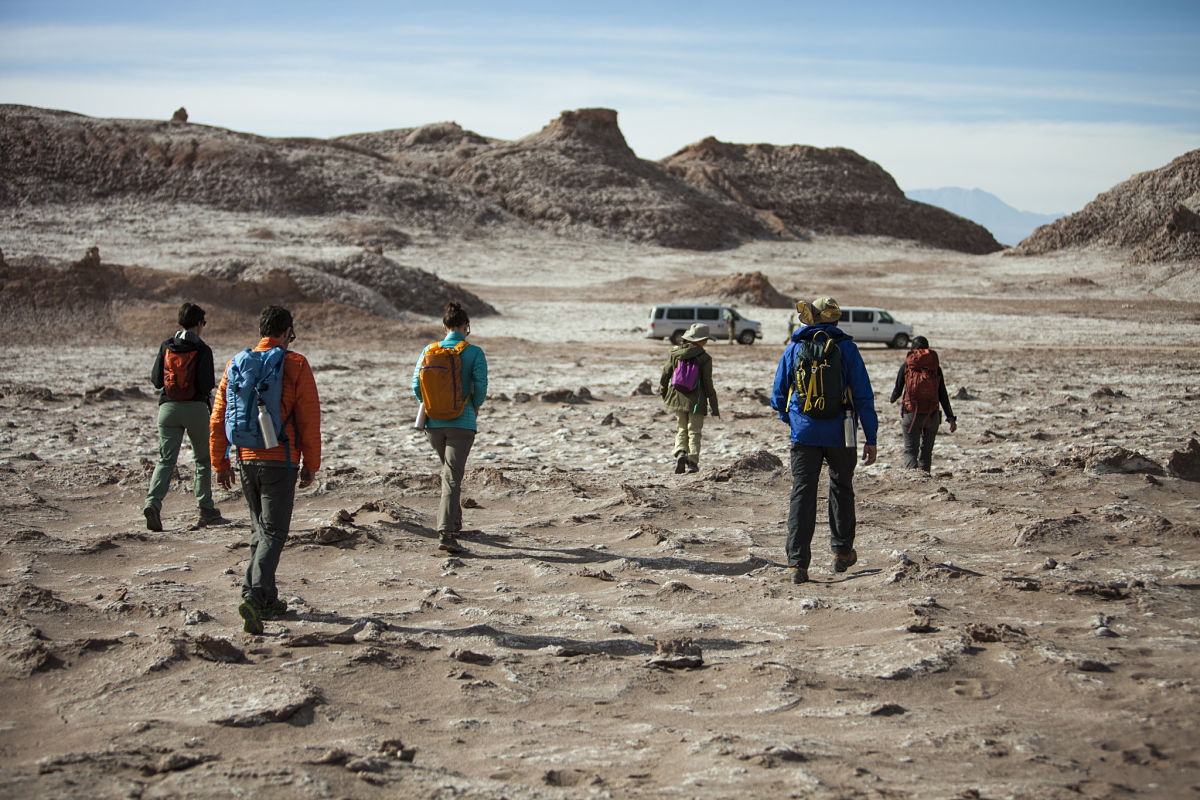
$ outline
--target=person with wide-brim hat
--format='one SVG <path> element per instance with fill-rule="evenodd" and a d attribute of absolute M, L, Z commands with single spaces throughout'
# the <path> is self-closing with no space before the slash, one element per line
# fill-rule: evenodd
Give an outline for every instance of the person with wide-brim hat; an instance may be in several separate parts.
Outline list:
<path fill-rule="evenodd" d="M 811 302 L 799 301 L 796 312 L 803 327 L 795 331 L 780 360 L 774 382 L 770 405 L 790 427 L 790 458 L 793 482 L 789 505 L 787 538 L 785 547 L 791 583 L 808 583 L 812 539 L 816 523 L 819 478 L 826 465 L 829 473 L 828 508 L 833 572 L 845 572 L 859 560 L 855 548 L 856 524 L 853 477 L 857 459 L 856 432 L 860 425 L 863 432 L 862 464 L 867 467 L 876 461 L 878 421 L 872 388 L 863 359 L 851 337 L 837 328 L 842 311 L 836 300 L 826 297 Z"/>
<path fill-rule="evenodd" d="M 704 347 L 711 338 L 707 324 L 695 323 L 683 334 L 681 343 L 672 349 L 660 377 L 659 392 L 666 408 L 675 412 L 677 425 L 673 453 L 676 473 L 698 472 L 701 442 L 705 417 L 710 409 L 713 417 L 719 417 L 718 401 L 712 379 L 712 359 Z"/>

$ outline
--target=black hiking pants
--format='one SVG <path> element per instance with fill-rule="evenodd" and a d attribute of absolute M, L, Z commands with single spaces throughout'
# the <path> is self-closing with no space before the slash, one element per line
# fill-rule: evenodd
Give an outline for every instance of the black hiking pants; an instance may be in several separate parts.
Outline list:
<path fill-rule="evenodd" d="M 793 483 L 790 498 L 786 552 L 789 567 L 808 568 L 811 558 L 811 542 L 815 528 L 819 479 L 823 465 L 827 463 L 829 468 L 828 517 L 830 529 L 830 546 L 833 553 L 845 556 L 853 548 L 856 525 L 853 483 L 853 474 L 857 461 L 857 452 L 855 447 L 829 447 L 809 446 L 793 442 L 791 446 L 791 464 Z"/>
<path fill-rule="evenodd" d="M 258 609 L 264 609 L 277 600 L 276 571 L 289 531 L 293 508 L 298 468 L 281 462 L 277 465 L 260 462 L 240 464 L 243 491 L 250 513 L 251 530 L 249 559 L 242 587 L 242 597 Z"/>
<path fill-rule="evenodd" d="M 941 411 L 935 411 L 928 414 L 918 415 L 911 411 L 905 411 L 901 417 L 904 445 L 904 466 L 910 469 L 920 469 L 926 472 L 931 471 L 931 462 L 935 439 L 942 420 Z"/>

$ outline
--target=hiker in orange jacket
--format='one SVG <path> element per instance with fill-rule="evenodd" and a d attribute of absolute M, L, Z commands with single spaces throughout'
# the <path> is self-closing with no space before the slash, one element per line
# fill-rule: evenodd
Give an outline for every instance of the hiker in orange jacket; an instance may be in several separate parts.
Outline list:
<path fill-rule="evenodd" d="M 311 485 L 321 460 L 320 402 L 313 373 L 304 355 L 287 350 L 296 337 L 291 312 L 280 306 L 270 306 L 262 310 L 259 322 L 261 339 L 253 350 L 259 353 L 281 347 L 284 352 L 280 414 L 283 425 L 277 446 L 267 449 L 231 446 L 226 429 L 226 414 L 231 405 L 228 390 L 231 361 L 225 369 L 216 394 L 210 419 L 210 453 L 219 486 L 229 491 L 235 482 L 229 454 L 233 454 L 238 464 L 252 528 L 249 559 L 242 587 L 242 602 L 238 609 L 247 633 L 261 634 L 263 630 L 262 620 L 286 614 L 286 602 L 279 600 L 275 574 L 290 527 L 297 476 L 301 488 Z"/>

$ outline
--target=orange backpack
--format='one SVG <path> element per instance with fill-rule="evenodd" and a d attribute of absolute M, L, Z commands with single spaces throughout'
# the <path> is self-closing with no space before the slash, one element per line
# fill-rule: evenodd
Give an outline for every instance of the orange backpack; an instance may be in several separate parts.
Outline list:
<path fill-rule="evenodd" d="M 461 354 L 468 344 L 464 339 L 452 348 L 444 348 L 440 342 L 434 342 L 425 349 L 419 369 L 418 381 L 425 412 L 429 418 L 443 421 L 456 419 L 463 413 L 466 401 L 463 390 Z"/>
<path fill-rule="evenodd" d="M 164 392 L 169 400 L 178 401 L 189 401 L 195 399 L 195 376 L 198 351 L 193 349 L 185 352 L 175 352 L 168 348 L 164 354 L 163 367 Z"/>

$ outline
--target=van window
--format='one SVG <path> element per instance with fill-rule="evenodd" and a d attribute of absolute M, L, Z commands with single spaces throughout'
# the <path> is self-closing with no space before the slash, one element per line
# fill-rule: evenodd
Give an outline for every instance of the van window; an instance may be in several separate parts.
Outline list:
<path fill-rule="evenodd" d="M 872 311 L 862 310 L 854 310 L 852 312 L 851 321 L 857 323 L 869 323 L 873 321 L 874 315 Z"/>
<path fill-rule="evenodd" d="M 652 310 L 652 319 L 662 319 L 664 314 L 664 308 L 658 307 Z"/>
<path fill-rule="evenodd" d="M 895 321 L 888 312 L 884 311 L 879 311 L 879 322 L 886 324 L 891 324 Z"/>
<path fill-rule="evenodd" d="M 700 308 L 696 310 L 696 318 L 703 320 L 717 320 L 719 317 L 719 310 L 714 308 Z"/>
<path fill-rule="evenodd" d="M 694 313 L 694 309 L 690 308 L 683 308 L 675 307 L 667 309 L 667 319 L 680 320 L 689 320 L 693 318 Z"/>

